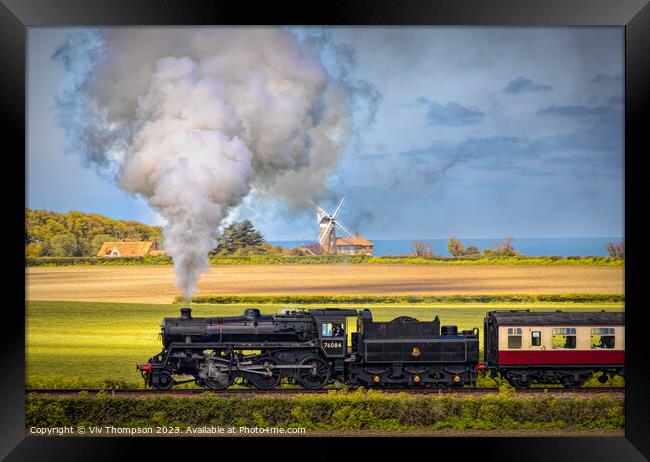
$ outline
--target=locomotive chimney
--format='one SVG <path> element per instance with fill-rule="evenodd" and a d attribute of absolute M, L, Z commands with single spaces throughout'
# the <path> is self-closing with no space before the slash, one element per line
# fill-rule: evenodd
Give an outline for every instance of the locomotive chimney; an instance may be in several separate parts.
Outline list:
<path fill-rule="evenodd" d="M 192 318 L 191 315 L 191 308 L 187 307 L 189 308 L 181 308 L 180 310 L 181 314 L 180 318 L 183 319 L 188 320 Z"/>

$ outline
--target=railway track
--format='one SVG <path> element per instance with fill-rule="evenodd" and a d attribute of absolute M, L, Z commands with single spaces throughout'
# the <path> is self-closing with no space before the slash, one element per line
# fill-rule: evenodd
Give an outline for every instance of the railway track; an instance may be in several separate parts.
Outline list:
<path fill-rule="evenodd" d="M 315 390 L 296 388 L 279 388 L 271 390 L 260 390 L 248 388 L 237 388 L 222 390 L 190 389 L 180 389 L 164 391 L 140 388 L 120 389 L 73 388 L 75 389 L 26 389 L 26 396 L 73 396 L 83 392 L 90 394 L 97 394 L 102 392 L 111 396 L 192 396 L 211 395 L 223 397 L 289 396 L 312 394 L 325 394 L 336 389 L 323 389 Z M 511 390 L 516 394 L 545 394 L 572 395 L 595 394 L 624 394 L 624 387 L 595 387 L 574 389 L 558 388 L 539 388 L 517 389 Z M 415 395 L 440 395 L 457 394 L 466 395 L 498 393 L 500 389 L 494 388 L 422 388 L 418 389 L 381 389 L 385 393 L 397 393 L 404 392 Z"/>

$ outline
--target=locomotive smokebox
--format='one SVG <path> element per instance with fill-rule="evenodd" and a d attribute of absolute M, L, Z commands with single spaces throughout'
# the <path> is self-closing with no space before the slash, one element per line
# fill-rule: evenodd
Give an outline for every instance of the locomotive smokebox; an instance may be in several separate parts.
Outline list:
<path fill-rule="evenodd" d="M 192 311 L 191 308 L 187 307 L 188 308 L 181 308 L 180 310 L 181 314 L 180 318 L 183 319 L 187 320 L 192 319 L 191 312 Z"/>
<path fill-rule="evenodd" d="M 261 314 L 259 309 L 252 308 L 248 308 L 244 310 L 244 314 L 243 315 L 245 319 L 253 321 L 258 319 L 261 315 Z"/>

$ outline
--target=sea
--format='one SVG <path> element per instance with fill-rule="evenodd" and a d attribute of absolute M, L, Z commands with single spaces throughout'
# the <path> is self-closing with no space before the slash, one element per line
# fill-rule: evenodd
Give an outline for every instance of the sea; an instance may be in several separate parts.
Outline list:
<path fill-rule="evenodd" d="M 513 246 L 515 250 L 527 256 L 559 256 L 563 257 L 572 256 L 608 256 L 605 246 L 610 242 L 625 242 L 623 237 L 579 237 L 563 238 L 513 238 Z M 366 237 L 375 244 L 374 255 L 379 256 L 393 256 L 404 255 L 413 253 L 412 246 L 415 241 L 430 243 L 434 253 L 441 256 L 450 256 L 447 249 L 449 239 L 374 239 Z M 503 240 L 503 238 L 492 238 L 470 239 L 459 238 L 465 247 L 476 246 L 481 250 L 494 248 L 497 243 Z M 273 246 L 296 247 L 315 242 L 313 241 L 287 240 L 289 241 L 269 241 Z"/>

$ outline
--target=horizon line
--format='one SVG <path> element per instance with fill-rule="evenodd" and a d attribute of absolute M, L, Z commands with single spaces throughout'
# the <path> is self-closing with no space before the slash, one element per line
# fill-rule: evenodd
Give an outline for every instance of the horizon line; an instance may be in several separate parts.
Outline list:
<path fill-rule="evenodd" d="M 625 240 L 625 236 L 525 236 L 523 237 L 513 237 L 513 241 L 524 239 L 621 239 Z M 411 241 L 442 240 L 449 240 L 452 236 L 446 237 L 411 238 L 374 238 L 363 236 L 370 240 L 378 241 L 397 240 Z M 454 236 L 460 240 L 503 240 L 508 237 L 464 237 Z M 318 239 L 265 239 L 269 242 L 291 242 L 295 241 L 316 242 Z"/>

